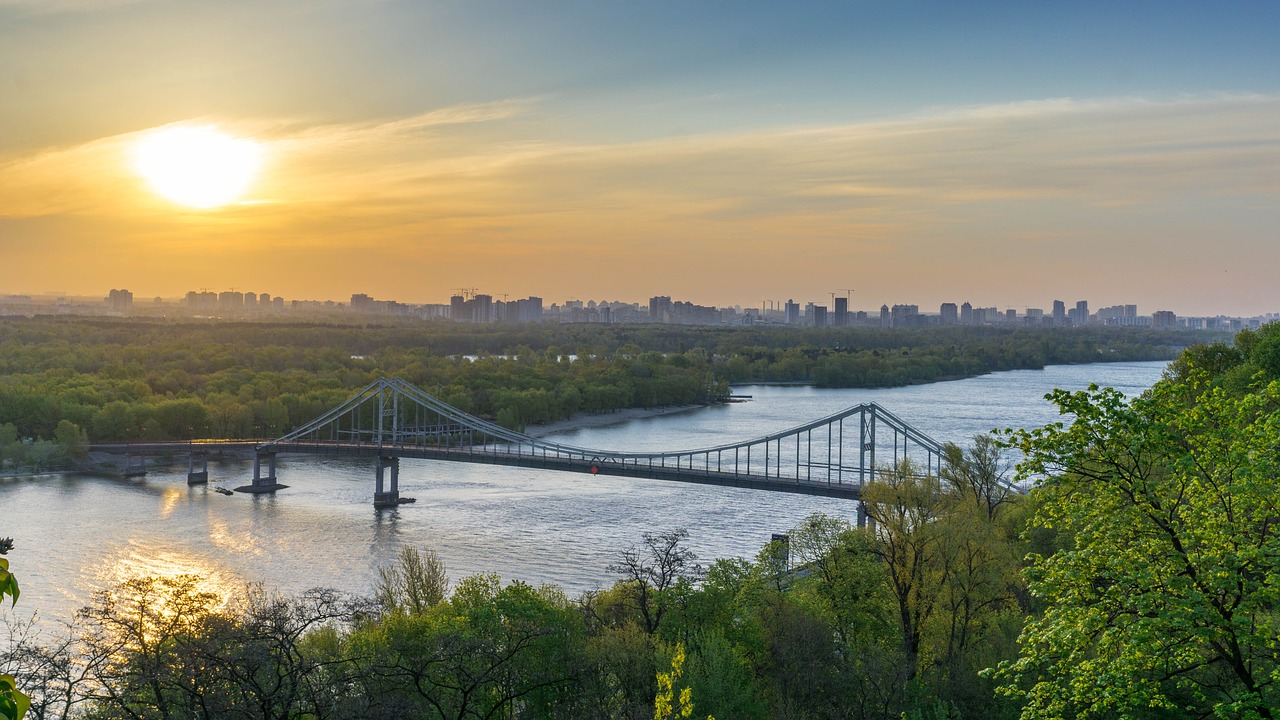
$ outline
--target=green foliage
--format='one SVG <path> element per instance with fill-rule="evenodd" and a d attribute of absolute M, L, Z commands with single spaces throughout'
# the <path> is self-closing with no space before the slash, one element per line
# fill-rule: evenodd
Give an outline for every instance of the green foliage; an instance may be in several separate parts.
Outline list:
<path fill-rule="evenodd" d="M 0 720 L 21 720 L 26 714 L 30 705 L 30 698 L 17 689 L 16 681 L 12 675 L 0 673 Z M 11 604 L 16 605 L 20 592 L 16 577 L 9 570 L 10 566 L 7 558 L 0 557 L 0 602 L 6 595 L 10 596 Z M 0 538 L 0 555 L 5 555 L 13 547 L 12 538 Z"/>
<path fill-rule="evenodd" d="M 11 601 L 11 605 L 15 605 L 20 595 L 20 591 L 16 577 L 9 570 L 9 562 L 7 558 L 0 558 L 0 601 L 2 601 L 5 595 L 9 596 Z"/>
<path fill-rule="evenodd" d="M 684 645 L 677 642 L 672 659 L 670 672 L 657 674 L 658 691 L 655 698 L 654 709 L 654 720 L 685 720 L 693 715 L 692 687 L 679 687 L 683 678 L 683 669 L 686 658 Z M 706 720 L 715 720 L 710 715 Z"/>
<path fill-rule="evenodd" d="M 16 577 L 9 570 L 10 565 L 8 558 L 0 557 L 0 603 L 6 594 L 11 597 L 11 605 L 16 605 L 20 592 Z M 0 556 L 6 555 L 13 546 L 13 538 L 0 538 Z"/>
<path fill-rule="evenodd" d="M 1027 575 L 1031 590 L 1045 605 L 1044 614 L 1029 621 L 1020 639 L 1022 657 L 999 665 L 1002 691 L 1026 702 L 1022 717 L 1152 717 L 1213 714 L 1219 717 L 1271 717 L 1280 703 L 1280 615 L 1280 545 L 1276 485 L 1280 477 L 1280 384 L 1269 371 L 1269 353 L 1280 326 L 1273 324 L 1241 338 L 1238 351 L 1214 346 L 1186 353 L 1157 387 L 1130 403 L 1112 389 L 1052 393 L 1052 399 L 1073 421 L 1011 436 L 1027 457 L 1019 469 L 1024 477 L 1041 477 L 1034 522 L 1068 541 L 1054 553 L 1034 555 Z"/>
<path fill-rule="evenodd" d="M 402 548 L 394 565 L 379 568 L 379 580 L 375 589 L 377 601 L 388 611 L 419 615 L 426 613 L 428 609 L 444 600 L 448 586 L 448 579 L 443 561 L 433 549 L 407 546 Z"/>
<path fill-rule="evenodd" d="M 17 689 L 15 680 L 12 675 L 0 674 L 0 718 L 7 720 L 23 720 L 30 706 L 30 698 Z"/>
<path fill-rule="evenodd" d="M 54 443 L 34 452 L 46 461 L 65 464 L 76 452 L 58 456 L 53 436 L 61 421 L 73 422 L 95 441 L 276 436 L 311 420 L 378 376 L 399 375 L 462 409 L 517 429 L 557 420 L 579 413 L 726 400 L 731 382 L 796 381 L 834 387 L 899 385 L 1015 368 L 1037 368 L 1049 363 L 1169 358 L 1172 346 L 1189 344 L 1196 335 L 1126 329 L 1020 330 L 997 328 L 934 328 L 922 329 L 746 327 L 735 328 L 640 325 L 459 325 L 439 323 L 368 326 L 273 322 L 251 323 L 45 317 L 0 319 L 0 426 L 11 423 L 20 438 Z M 1266 364 L 1270 346 L 1261 342 L 1257 361 Z"/>

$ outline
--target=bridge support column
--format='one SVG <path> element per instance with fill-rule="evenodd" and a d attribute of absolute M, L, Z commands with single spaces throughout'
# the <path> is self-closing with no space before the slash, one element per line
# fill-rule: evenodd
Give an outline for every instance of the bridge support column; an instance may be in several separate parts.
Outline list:
<path fill-rule="evenodd" d="M 254 476 L 250 485 L 235 488 L 236 492 L 241 492 L 254 494 L 271 493 L 288 487 L 277 482 L 276 473 L 276 452 L 257 452 L 254 457 Z M 262 474 L 264 457 L 267 465 L 267 475 Z"/>
<path fill-rule="evenodd" d="M 194 451 L 189 453 L 188 485 L 205 484 L 208 482 L 208 455 L 204 452 L 195 453 Z M 199 470 L 196 469 L 197 455 L 199 459 Z"/>
<path fill-rule="evenodd" d="M 145 462 L 145 455 L 138 455 L 136 465 L 132 454 L 126 454 L 125 467 L 122 475 L 127 478 L 136 477 L 144 477 L 147 473 Z"/>
<path fill-rule="evenodd" d="M 865 505 L 862 501 L 858 501 L 857 512 L 857 518 L 856 522 L 858 528 L 868 528 L 875 531 L 875 520 L 867 513 Z"/>
<path fill-rule="evenodd" d="M 398 474 L 399 464 L 398 457 L 390 456 L 378 456 L 376 468 L 376 486 L 374 498 L 374 506 L 378 508 L 398 506 L 401 502 L 398 490 Z M 386 470 L 390 470 L 390 489 L 386 491 L 385 482 Z"/>

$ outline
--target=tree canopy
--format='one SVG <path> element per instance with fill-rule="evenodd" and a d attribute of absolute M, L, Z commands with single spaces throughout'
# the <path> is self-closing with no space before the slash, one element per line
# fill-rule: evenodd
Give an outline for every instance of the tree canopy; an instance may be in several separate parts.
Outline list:
<path fill-rule="evenodd" d="M 1054 553 L 1033 555 L 1026 573 L 1031 592 L 1044 603 L 1044 613 L 1028 622 L 1021 636 L 1021 658 L 1002 664 L 1003 691 L 1025 700 L 1024 718 L 1211 717 L 1273 718 L 1280 700 L 1280 369 L 1273 361 L 1280 344 L 1280 323 L 1242 334 L 1235 347 L 1208 346 L 1187 351 L 1152 390 L 1129 403 L 1113 388 L 1053 393 L 1052 398 L 1072 421 L 1012 434 L 1012 440 L 1027 456 L 1019 469 L 1024 479 L 1039 478 L 1034 525 L 1056 532 L 1063 541 Z"/>

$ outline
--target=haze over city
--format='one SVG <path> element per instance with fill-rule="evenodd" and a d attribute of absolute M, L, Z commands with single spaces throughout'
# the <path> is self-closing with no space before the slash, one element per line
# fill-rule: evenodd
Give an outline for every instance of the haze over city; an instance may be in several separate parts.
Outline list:
<path fill-rule="evenodd" d="M 1280 68 L 1273 45 L 1280 11 L 1270 3 L 1077 3 L 1049 8 L 1038 3 L 655 3 L 165 2 L 146 0 L 0 0 L 0 293 L 100 295 L 110 286 L 175 298 L 198 286 L 264 288 L 288 297 L 341 298 L 364 292 L 408 302 L 439 302 L 459 286 L 499 288 L 513 295 L 644 299 L 657 291 L 711 305 L 755 305 L 765 298 L 824 299 L 831 289 L 854 288 L 854 307 L 972 301 L 1007 307 L 1043 307 L 1053 298 L 1176 309 L 1179 313 L 1249 315 L 1279 311 Z"/>

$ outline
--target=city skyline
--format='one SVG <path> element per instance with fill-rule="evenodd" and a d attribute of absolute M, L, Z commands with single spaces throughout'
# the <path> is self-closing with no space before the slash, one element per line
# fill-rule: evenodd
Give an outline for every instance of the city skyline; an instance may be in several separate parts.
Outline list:
<path fill-rule="evenodd" d="M 1016 307 L 948 302 L 941 303 L 936 312 L 917 304 L 895 303 L 864 309 L 850 303 L 852 290 L 828 293 L 829 301 L 764 301 L 758 306 L 737 304 L 708 306 L 667 295 L 650 296 L 646 302 L 604 298 L 585 300 L 575 298 L 546 302 L 542 296 L 513 297 L 508 293 L 487 293 L 478 288 L 459 288 L 444 302 L 408 303 L 357 292 L 346 301 L 330 299 L 288 299 L 265 292 L 189 290 L 181 298 L 143 297 L 135 308 L 135 294 L 126 288 L 112 288 L 105 297 L 32 296 L 0 293 L 0 315 L 94 314 L 167 316 L 170 311 L 196 316 L 234 319 L 339 313 L 354 316 L 395 316 L 469 323 L 661 323 L 691 325 L 749 325 L 757 323 L 830 327 L 874 326 L 904 328 L 937 325 L 1013 325 L 1027 327 L 1078 327 L 1088 325 L 1136 327 L 1244 330 L 1280 320 L 1280 311 L 1245 315 L 1190 315 L 1165 308 L 1140 311 L 1136 302 L 1092 307 L 1087 299 L 1077 300 L 1070 306 L 1058 298 L 1043 306 Z"/>
<path fill-rule="evenodd" d="M 286 297 L 345 297 L 370 290 L 411 303 L 437 302 L 459 284 L 545 297 L 570 286 L 582 297 L 645 297 L 660 291 L 724 307 L 852 288 L 863 309 L 909 301 L 928 308 L 963 298 L 1023 309 L 1073 297 L 1202 315 L 1252 316 L 1280 309 L 1280 241 L 1280 71 L 1272 41 L 1280 8 L 1256 1 L 1213 7 L 1191 2 L 1042 4 L 838 3 L 605 6 L 577 2 L 429 4 L 390 1 L 167 3 L 150 0 L 0 0 L 0 92 L 0 289 L 11 294 L 95 295 L 111 284 L 181 297 L 197 274 L 213 286 L 267 289 Z M 235 193 L 184 194 L 162 175 L 170 140 L 217 129 L 194 168 L 208 176 L 225 157 L 245 154 Z"/>

